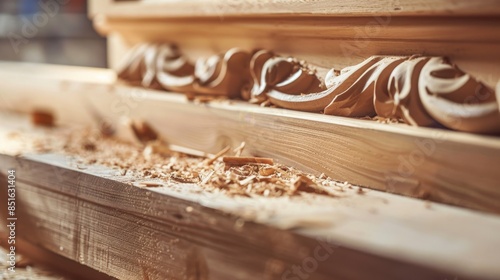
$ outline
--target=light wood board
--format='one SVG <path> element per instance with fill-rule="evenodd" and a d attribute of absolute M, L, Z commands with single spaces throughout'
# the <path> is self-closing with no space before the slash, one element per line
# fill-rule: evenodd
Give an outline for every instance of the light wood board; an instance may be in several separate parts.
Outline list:
<path fill-rule="evenodd" d="M 385 15 L 377 12 L 365 17 L 324 17 L 312 16 L 283 18 L 279 17 L 250 18 L 242 17 L 218 18 L 202 17 L 180 18 L 145 16 L 144 18 L 99 16 L 94 18 L 94 25 L 101 34 L 114 38 L 119 36 L 120 40 L 112 39 L 109 45 L 109 66 L 115 67 L 123 56 L 125 50 L 138 43 L 144 42 L 157 43 L 176 43 L 187 57 L 193 61 L 200 57 L 224 52 L 231 48 L 240 48 L 248 50 L 268 49 L 284 56 L 292 56 L 306 61 L 311 65 L 317 67 L 319 75 L 324 77 L 325 72 L 333 68 L 339 69 L 359 63 L 372 55 L 414 55 L 445 56 L 463 70 L 491 86 L 495 86 L 500 77 L 500 56 L 497 50 L 500 42 L 500 16 L 489 16 L 484 10 L 484 15 L 473 17 L 460 16 L 450 17 L 430 15 L 424 18 L 408 16 Z"/>
<path fill-rule="evenodd" d="M 89 14 L 99 32 L 103 35 L 110 37 L 108 62 L 111 67 L 117 65 L 125 50 L 139 42 L 166 42 L 178 44 L 185 53 L 193 59 L 210 54 L 223 52 L 235 47 L 252 50 L 263 48 L 272 50 L 282 55 L 291 55 L 317 66 L 321 74 L 327 69 L 334 68 L 338 69 L 358 63 L 372 55 L 407 55 L 422 54 L 448 57 L 461 68 L 491 86 L 496 84 L 500 76 L 498 45 L 500 41 L 500 2 L 493 0 L 484 1 L 452 0 L 417 0 L 337 1 L 321 0 L 317 1 L 279 0 L 254 1 L 244 0 L 223 1 L 219 0 L 207 1 L 199 0 L 177 1 L 165 0 L 125 1 L 97 0 L 91 2 Z"/>
<path fill-rule="evenodd" d="M 166 139 L 172 144 L 212 153 L 216 152 L 228 145 L 236 147 L 244 140 L 247 144 L 246 154 L 273 158 L 282 163 L 292 165 L 317 174 L 324 173 L 332 178 L 380 190 L 496 213 L 500 213 L 500 193 L 498 168 L 500 164 L 500 138 L 434 129 L 416 128 L 402 124 L 394 125 L 382 124 L 371 121 L 260 107 L 255 105 L 232 101 L 215 102 L 208 104 L 195 104 L 186 100 L 183 95 L 130 87 L 114 83 L 113 73 L 108 70 L 85 69 L 58 66 L 23 65 L 4 63 L 0 65 L 0 77 L 3 81 L 0 87 L 0 106 L 8 109 L 29 112 L 35 108 L 45 108 L 53 111 L 60 124 L 97 124 L 91 115 L 96 112 L 105 120 L 119 128 L 124 119 L 141 119 L 147 121 Z M 74 71 L 81 71 L 77 76 Z"/>
<path fill-rule="evenodd" d="M 359 1 L 353 0 L 338 1 L 320 0 L 311 1 L 289 0 L 261 0 L 257 1 L 243 0 L 233 0 L 229 1 L 219 0 L 206 1 L 202 0 L 153 0 L 131 1 L 93 0 L 90 4 L 90 15 L 97 15 L 102 14 L 107 16 L 140 18 L 149 17 L 201 17 L 206 16 L 217 17 L 240 16 L 267 16 L 271 15 L 288 16 L 311 16 L 370 16 L 376 13 L 385 15 L 390 14 L 410 16 L 432 15 L 447 16 L 465 15 L 469 16 L 480 15 L 500 15 L 500 7 L 495 0 L 472 1 L 464 0 L 383 0 L 372 1 L 368 0 Z"/>
<path fill-rule="evenodd" d="M 0 180 L 6 180 L 5 173 L 10 167 L 16 170 L 17 237 L 51 252 L 120 279 L 296 279 L 297 275 L 287 272 L 297 266 L 312 279 L 497 279 L 500 275 L 496 257 L 500 248 L 500 218 L 496 215 L 436 204 L 375 191 L 366 191 L 362 194 L 346 188 L 343 196 L 329 197 L 306 194 L 294 197 L 268 198 L 229 197 L 219 193 L 209 193 L 192 184 L 167 185 L 155 188 L 140 188 L 127 182 L 143 182 L 142 178 L 123 176 L 121 170 L 95 165 L 84 165 L 78 158 L 54 154 L 29 154 L 14 156 L 3 154 L 0 158 Z M 15 126 L 10 118 L 9 123 L 0 125 L 0 139 L 7 137 Z M 33 129 L 23 120 L 23 135 L 29 135 Z M 6 192 L 3 186 L 0 190 L 0 199 L 4 200 Z M 37 133 L 51 133 L 40 128 Z M 6 209 L 0 209 L 3 216 Z"/>

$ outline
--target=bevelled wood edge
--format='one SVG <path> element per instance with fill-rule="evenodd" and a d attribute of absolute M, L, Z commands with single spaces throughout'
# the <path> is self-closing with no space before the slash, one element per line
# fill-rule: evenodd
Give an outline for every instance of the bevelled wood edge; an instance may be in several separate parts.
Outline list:
<path fill-rule="evenodd" d="M 272 158 L 278 162 L 291 165 L 316 174 L 324 173 L 334 179 L 389 192 L 500 214 L 498 201 L 500 196 L 497 167 L 500 159 L 500 143 L 497 138 L 435 129 L 416 128 L 400 124 L 383 124 L 371 121 L 307 113 L 275 108 L 265 108 L 241 102 L 213 102 L 197 104 L 188 100 L 182 95 L 115 84 L 111 81 L 104 83 L 86 83 L 89 76 L 109 75 L 109 70 L 89 69 L 88 75 L 58 74 L 51 77 L 24 74 L 27 68 L 34 72 L 48 73 L 44 69 L 67 69 L 65 66 L 31 66 L 8 63 L 0 75 L 3 79 L 1 97 L 4 102 L 0 104 L 3 108 L 26 112 L 30 112 L 35 108 L 50 109 L 57 118 L 56 124 L 71 124 L 98 125 L 92 115 L 96 112 L 109 123 L 119 126 L 121 118 L 140 119 L 152 125 L 162 138 L 166 139 L 172 144 L 210 153 L 216 153 L 226 146 L 237 147 L 243 141 L 247 142 L 246 155 Z M 25 83 L 28 78 L 32 83 Z"/>
<path fill-rule="evenodd" d="M 173 1 L 150 0 L 146 1 L 130 1 L 92 0 L 90 4 L 89 14 L 92 16 L 103 15 L 115 17 L 138 18 L 163 18 L 168 17 L 172 18 L 187 17 L 217 17 L 221 18 L 239 16 L 255 17 L 272 16 L 286 17 L 329 16 L 345 17 L 350 16 L 371 16 L 375 13 L 379 15 L 416 16 L 428 15 L 443 16 L 461 16 L 500 15 L 500 7 L 497 1 L 491 0 L 478 2 L 463 0 L 458 1 L 444 0 L 439 1 L 427 0 L 411 0 L 379 1 L 375 2 L 366 0 L 362 1 L 351 0 L 340 2 L 325 0 L 316 1 L 312 4 L 308 2 L 290 0 L 282 1 L 271 0 L 261 1 L 235 0 L 229 1 L 217 0 L 208 2 L 201 0 Z"/>
<path fill-rule="evenodd" d="M 307 236 L 273 227 L 273 215 L 261 221 L 265 224 L 242 220 L 238 216 L 237 212 L 263 208 L 251 200 L 238 202 L 227 198 L 213 196 L 205 207 L 199 204 L 207 194 L 183 194 L 173 191 L 141 188 L 122 183 L 113 175 L 115 171 L 96 166 L 89 166 L 83 172 L 68 166 L 69 161 L 57 156 L 21 158 L 0 155 L 2 170 L 8 167 L 17 169 L 18 218 L 17 235 L 60 255 L 120 279 L 169 279 L 186 277 L 190 279 L 248 279 L 252 277 L 272 279 L 289 279 L 306 274 L 316 279 L 365 279 L 443 279 L 457 277 L 461 279 L 478 278 L 493 279 L 493 271 L 483 272 L 467 266 L 445 266 L 450 260 L 436 259 L 432 262 L 416 258 L 408 251 L 416 242 L 429 250 L 432 246 L 432 240 L 425 232 L 457 230 L 456 225 L 438 225 L 438 229 L 424 226 L 415 232 L 421 239 L 412 234 L 397 234 L 395 238 L 411 238 L 411 242 L 397 249 L 380 250 L 384 244 L 368 244 L 373 238 L 365 235 L 345 236 L 334 234 L 342 223 L 349 227 L 371 227 L 370 223 L 359 222 L 372 215 L 365 206 L 351 208 L 352 218 L 360 221 L 345 220 L 343 211 L 348 205 L 338 204 L 339 210 L 330 209 L 332 215 L 327 217 L 333 221 L 339 218 L 331 229 L 305 223 L 302 229 Z M 483 226 L 499 227 L 499 222 L 486 216 L 438 205 L 437 219 L 473 220 L 477 229 Z M 491 251 L 498 245 L 491 238 L 493 232 L 487 231 L 491 236 L 487 238 L 467 239 L 473 248 L 481 248 L 489 244 Z M 389 208 L 405 208 L 404 198 L 387 196 L 386 203 L 374 203 Z M 387 218 L 387 222 L 407 223 L 413 233 L 411 219 L 398 220 L 381 213 L 377 220 Z M 451 253 L 453 262 L 469 262 L 469 256 Z M 376 202 L 370 194 L 357 197 L 361 200 Z M 290 216 L 281 206 L 274 215 Z M 424 206 L 416 212 L 432 215 Z M 485 252 L 475 256 L 479 260 L 492 253 Z M 432 219 L 426 219 L 426 223 L 432 223 Z"/>

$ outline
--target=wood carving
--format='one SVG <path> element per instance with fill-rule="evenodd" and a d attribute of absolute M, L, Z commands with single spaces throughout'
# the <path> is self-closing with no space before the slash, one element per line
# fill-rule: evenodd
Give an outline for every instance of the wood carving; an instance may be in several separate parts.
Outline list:
<path fill-rule="evenodd" d="M 251 73 L 253 84 L 249 96 L 263 102 L 268 99 L 272 99 L 269 93 L 273 91 L 289 95 L 299 95 L 303 93 L 316 92 L 325 89 L 324 85 L 316 75 L 314 71 L 308 68 L 305 64 L 298 61 L 296 59 L 279 57 L 268 51 L 262 50 L 255 53 L 252 58 L 250 65 Z"/>
<path fill-rule="evenodd" d="M 411 56 L 372 56 L 359 64 L 345 68 L 340 71 L 333 69 L 329 71 L 323 82 L 307 64 L 292 58 L 281 57 L 269 51 L 261 50 L 251 53 L 237 49 L 232 49 L 223 54 L 199 60 L 193 65 L 172 45 L 146 45 L 137 46 L 127 57 L 124 64 L 118 71 L 120 78 L 133 82 L 140 82 L 142 86 L 193 94 L 224 96 L 259 102 L 267 101 L 277 106 L 298 111 L 319 112 L 329 115 L 352 117 L 376 116 L 401 119 L 412 126 L 443 127 L 455 130 L 479 133 L 496 134 L 500 133 L 500 114 L 498 93 L 452 64 L 445 57 Z"/>
<path fill-rule="evenodd" d="M 242 89 L 248 84 L 249 74 L 249 65 L 251 54 L 247 52 L 237 49 L 232 49 L 221 55 L 217 55 L 204 59 L 199 59 L 195 65 L 191 64 L 179 51 L 175 46 L 166 44 L 154 45 L 156 44 L 141 44 L 134 48 L 129 54 L 123 64 L 119 68 L 118 72 L 120 78 L 131 82 L 140 83 L 142 86 L 150 88 L 162 88 L 166 90 L 188 93 L 215 95 L 226 96 L 234 98 L 240 97 Z"/>

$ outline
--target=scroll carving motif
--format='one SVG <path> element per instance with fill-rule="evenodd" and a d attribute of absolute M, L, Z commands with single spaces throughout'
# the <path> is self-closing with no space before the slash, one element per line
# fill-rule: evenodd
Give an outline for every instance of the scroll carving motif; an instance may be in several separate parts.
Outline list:
<path fill-rule="evenodd" d="M 238 49 L 232 49 L 223 54 L 200 59 L 193 65 L 185 58 L 175 46 L 165 44 L 159 45 L 147 44 L 138 46 L 131 51 L 118 71 L 119 77 L 130 82 L 139 83 L 145 87 L 157 88 L 184 93 L 223 96 L 259 102 L 267 101 L 279 107 L 295 110 L 313 112 L 322 112 L 329 115 L 352 117 L 376 116 L 401 119 L 414 126 L 437 127 L 441 126 L 455 130 L 481 133 L 500 134 L 500 94 L 463 71 L 442 57 L 414 56 L 373 56 L 358 64 L 339 70 L 331 69 L 322 81 L 306 63 L 292 58 L 279 56 L 267 50 L 259 50 L 252 53 Z"/>

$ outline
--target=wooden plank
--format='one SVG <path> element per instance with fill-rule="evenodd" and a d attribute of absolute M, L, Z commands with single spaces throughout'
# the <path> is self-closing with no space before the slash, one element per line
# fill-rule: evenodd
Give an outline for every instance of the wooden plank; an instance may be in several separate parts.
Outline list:
<path fill-rule="evenodd" d="M 312 3 L 308 1 L 286 0 L 270 0 L 260 1 L 238 0 L 227 1 L 219 0 L 210 1 L 196 0 L 156 0 L 130 1 L 94 0 L 90 3 L 90 15 L 104 15 L 114 17 L 132 17 L 136 18 L 155 17 L 215 17 L 250 16 L 304 16 L 371 16 L 375 13 L 382 15 L 390 15 L 419 16 L 424 15 L 451 16 L 500 15 L 500 6 L 497 0 L 484 0 L 479 2 L 464 0 L 438 0 L 397 0 L 393 1 L 383 0 L 372 1 L 368 0 L 359 1 L 353 0 L 341 1 L 317 0 Z"/>
<path fill-rule="evenodd" d="M 220 194 L 200 192 L 196 185 L 187 184 L 148 189 L 137 187 L 144 179 L 122 175 L 121 170 L 84 164 L 76 157 L 67 157 L 55 154 L 16 156 L 0 156 L 0 170 L 4 172 L 12 167 L 16 170 L 18 235 L 49 250 L 120 278 L 150 277 L 154 279 L 162 279 L 204 271 L 214 279 L 232 279 L 233 267 L 244 280 L 260 270 L 268 279 L 281 278 L 272 274 L 272 267 L 282 272 L 296 264 L 300 265 L 308 255 L 289 255 L 310 248 L 309 255 L 319 246 L 331 243 L 337 259 L 321 264 L 329 267 L 324 277 L 319 273 L 310 275 L 316 279 L 339 276 L 346 279 L 366 277 L 364 267 L 368 265 L 371 278 L 396 279 L 411 271 L 415 278 L 433 279 L 458 277 L 491 278 L 486 272 L 495 274 L 495 260 L 489 255 L 496 254 L 500 242 L 495 232 L 500 223 L 500 218 L 446 206 L 432 205 L 419 201 L 373 191 L 361 194 L 346 188 L 343 197 L 304 196 L 289 198 L 256 198 L 228 197 Z M 34 141 L 41 135 L 50 135 L 51 130 L 31 128 L 25 119 L 13 118 L 3 113 L 0 128 L 0 141 L 2 150 L 17 153 L 11 143 L 22 144 L 9 138 L 14 130 L 27 142 Z M 240 249 L 235 243 L 258 250 L 234 255 L 246 257 L 227 260 L 227 251 L 219 252 L 226 246 L 232 246 L 230 252 Z M 273 228 L 290 229 L 308 238 L 303 240 L 288 232 L 286 236 L 275 236 Z M 251 221 L 270 226 L 256 229 Z M 450 271 L 446 274 L 436 274 L 434 269 Z M 185 254 L 193 245 L 196 254 Z M 470 230 L 463 230 L 463 223 L 471 225 Z M 381 240 L 381 236 L 391 237 L 390 242 Z M 151 251 L 159 252 L 158 257 L 151 257 Z M 455 269 L 456 264 L 464 268 L 460 271 Z M 398 259 L 401 263 L 393 263 L 391 259 Z M 358 268 L 352 273 L 353 264 Z M 340 272 L 336 265 L 344 267 Z M 268 266 L 269 258 L 274 265 Z M 123 183 L 135 181 L 134 185 Z M 395 265 L 402 270 L 393 270 Z M 270 252 L 263 248 L 273 248 Z"/>
<path fill-rule="evenodd" d="M 441 17 L 431 17 L 421 20 L 417 18 L 399 17 L 373 17 L 323 18 L 312 17 L 297 19 L 263 18 L 265 19 L 229 18 L 224 20 L 200 18 L 178 19 L 149 19 L 109 18 L 105 21 L 96 21 L 97 27 L 124 33 L 138 33 L 155 34 L 160 41 L 159 33 L 163 32 L 171 37 L 163 40 L 175 40 L 190 36 L 218 36 L 239 37 L 243 35 L 248 38 L 275 36 L 279 38 L 285 37 L 314 38 L 327 38 L 331 40 L 347 40 L 351 39 L 366 40 L 401 40 L 447 42 L 472 42 L 476 43 L 493 42 L 500 42 L 499 27 L 500 18 L 496 17 L 483 17 L 473 18 L 455 17 L 451 18 Z M 456 33 L 456 31 L 461 29 L 462 33 Z"/>
<path fill-rule="evenodd" d="M 99 166 L 82 164 L 77 158 L 53 154 L 17 156 L 0 155 L 0 179 L 5 180 L 5 171 L 11 168 L 16 169 L 17 218 L 16 235 L 57 254 L 121 279 L 292 279 L 299 277 L 292 267 L 300 267 L 303 273 L 313 279 L 497 279 L 500 273 L 496 258 L 500 243 L 500 217 L 452 207 L 434 204 L 375 191 L 367 191 L 362 195 L 348 189 L 343 197 L 304 195 L 298 197 L 264 198 L 231 197 L 220 194 L 201 191 L 196 185 L 186 184 L 153 188 L 142 188 L 124 183 L 133 180 L 137 183 L 145 180 L 119 175 L 122 171 Z M 4 200 L 6 192 L 1 190 L 0 199 Z"/>
<path fill-rule="evenodd" d="M 395 55 L 408 55 L 419 54 L 448 56 L 465 70 L 474 74 L 489 85 L 494 85 L 499 74 L 497 44 L 500 39 L 498 29 L 498 2 L 444 1 L 369 1 L 350 4 L 343 2 L 315 1 L 314 5 L 301 1 L 234 1 L 230 3 L 215 1 L 208 2 L 186 1 L 177 2 L 165 1 L 143 1 L 115 3 L 108 1 L 95 1 L 93 12 L 95 26 L 103 34 L 114 35 L 121 34 L 128 42 L 176 42 L 185 50 L 221 52 L 233 47 L 252 48 L 265 48 L 297 57 L 327 68 L 340 68 L 358 63 L 369 56 L 382 54 Z M 111 44 L 111 54 L 114 55 L 116 44 Z M 397 5 L 404 7 L 400 10 L 392 10 Z M 272 8 L 283 9 L 275 14 Z M 115 66 L 117 61 L 111 60 L 110 65 Z"/>
<path fill-rule="evenodd" d="M 113 34 L 113 40 L 110 45 L 111 60 L 109 65 L 116 66 L 123 54 L 123 49 L 141 42 L 161 42 L 176 43 L 187 57 L 193 61 L 200 57 L 224 52 L 231 48 L 237 47 L 251 51 L 255 49 L 268 49 L 285 56 L 289 55 L 305 61 L 318 68 L 318 73 L 322 78 L 330 68 L 339 69 L 359 63 L 372 55 L 408 55 L 421 54 L 447 57 L 465 71 L 491 86 L 495 86 L 500 76 L 500 56 L 497 50 L 500 39 L 500 17 L 455 18 L 435 17 L 425 19 L 390 17 L 384 18 L 374 17 L 364 18 L 307 18 L 298 20 L 270 18 L 256 20 L 241 18 L 226 19 L 222 22 L 216 19 L 146 19 L 142 20 L 124 19 L 114 19 L 96 20 L 95 24 L 102 34 Z"/>
<path fill-rule="evenodd" d="M 500 165 L 500 142 L 499 138 L 436 129 L 416 128 L 401 124 L 395 125 L 382 124 L 370 121 L 260 107 L 244 103 L 231 101 L 197 105 L 188 101 L 181 95 L 136 88 L 113 83 L 111 71 L 92 69 L 77 76 L 67 67 L 6 64 L 2 64 L 0 75 L 3 81 L 0 93 L 1 107 L 27 112 L 35 108 L 46 108 L 53 111 L 60 123 L 87 124 L 95 123 L 91 112 L 97 112 L 108 122 L 118 126 L 123 118 L 142 119 L 150 123 L 166 139 L 173 144 L 213 153 L 228 145 L 236 147 L 244 140 L 247 144 L 246 154 L 273 158 L 282 163 L 289 164 L 318 174 L 322 172 L 335 179 L 394 193 L 462 206 L 489 212 L 500 213 L 498 180 L 499 176 L 497 170 Z M 98 76 L 107 81 L 100 83 L 85 82 Z M 50 77 L 50 69 L 59 69 L 58 74 Z M 44 72 L 46 76 L 36 76 L 35 72 Z M 62 73 L 68 69 L 68 76 Z"/>
<path fill-rule="evenodd" d="M 486 13 L 481 16 L 470 17 L 461 13 L 451 17 L 436 15 L 431 11 L 426 11 L 425 17 L 401 16 L 394 14 L 384 14 L 384 8 L 380 7 L 367 16 L 359 16 L 355 12 L 342 16 L 323 17 L 318 15 L 283 17 L 274 15 L 260 18 L 240 16 L 234 17 L 206 17 L 199 15 L 188 17 L 156 16 L 154 11 L 147 12 L 141 17 L 129 16 L 115 17 L 104 12 L 94 18 L 94 24 L 101 34 L 113 36 L 109 45 L 110 61 L 109 66 L 116 67 L 125 50 L 136 43 L 151 42 L 177 43 L 185 55 L 193 60 L 203 56 L 224 52 L 233 47 L 239 47 L 250 51 L 256 49 L 270 49 L 282 55 L 290 55 L 318 67 L 318 73 L 322 76 L 331 68 L 339 69 L 359 63 L 371 55 L 407 55 L 422 54 L 434 56 L 447 56 L 463 70 L 471 74 L 489 86 L 494 87 L 500 75 L 500 56 L 497 50 L 500 38 L 500 17 Z M 123 5 L 148 6 L 148 2 L 132 3 L 117 3 L 117 6 Z M 447 11 L 453 11 L 453 5 L 462 5 L 454 1 Z M 482 6 L 492 12 L 494 7 Z M 423 3 L 416 1 L 411 1 L 418 6 Z M 157 6 L 173 4 L 165 2 Z M 102 8 L 103 12 L 114 8 Z M 356 11 L 357 6 L 348 8 Z M 335 7 L 331 0 L 328 5 Z M 206 3 L 201 7 L 211 6 Z M 431 5 L 444 4 L 440 2 Z"/>

